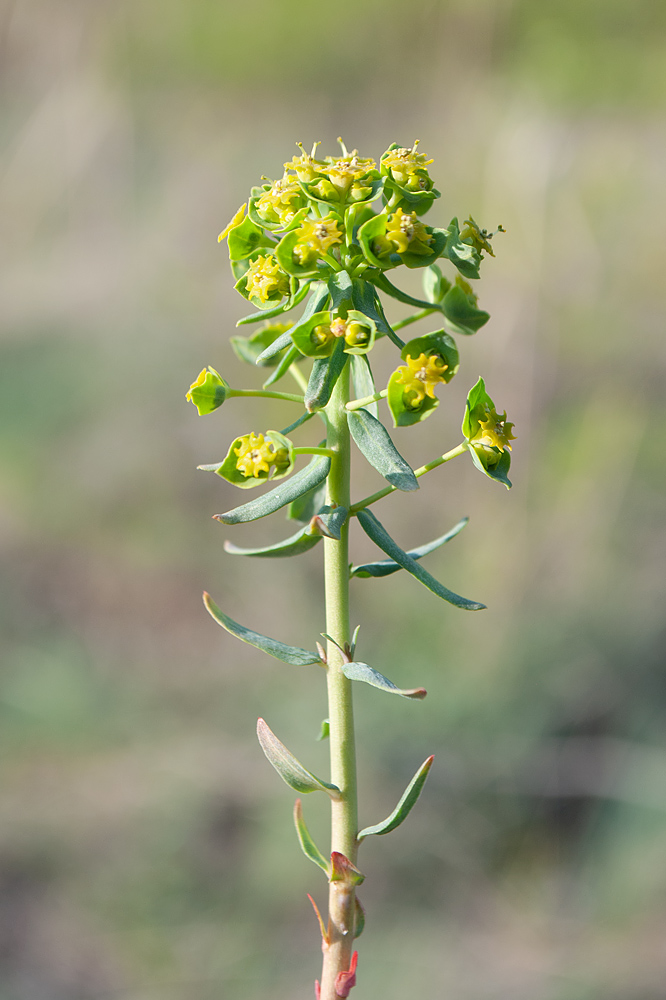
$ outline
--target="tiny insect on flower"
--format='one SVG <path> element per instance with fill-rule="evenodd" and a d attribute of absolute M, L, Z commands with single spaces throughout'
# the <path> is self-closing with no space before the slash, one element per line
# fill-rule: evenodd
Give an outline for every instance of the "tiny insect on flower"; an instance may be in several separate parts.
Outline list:
<path fill-rule="evenodd" d="M 234 453 L 238 456 L 236 467 L 246 478 L 252 477 L 259 478 L 261 473 L 269 474 L 271 466 L 275 464 L 277 472 L 288 464 L 288 455 L 285 448 L 276 448 L 272 442 L 265 439 L 263 434 L 251 433 L 240 438 L 241 443 L 239 447 L 234 449 Z"/>
<path fill-rule="evenodd" d="M 248 297 L 257 297 L 263 304 L 269 300 L 281 299 L 289 293 L 289 276 L 281 268 L 272 254 L 264 256 L 259 256 L 251 263 L 246 275 L 246 293 Z"/>
<path fill-rule="evenodd" d="M 407 365 L 401 366 L 397 369 L 400 374 L 397 380 L 398 383 L 404 385 L 404 403 L 414 410 L 421 405 L 427 396 L 435 400 L 434 386 L 445 381 L 444 374 L 448 369 L 448 365 L 440 355 L 422 353 L 416 358 L 406 357 Z"/>

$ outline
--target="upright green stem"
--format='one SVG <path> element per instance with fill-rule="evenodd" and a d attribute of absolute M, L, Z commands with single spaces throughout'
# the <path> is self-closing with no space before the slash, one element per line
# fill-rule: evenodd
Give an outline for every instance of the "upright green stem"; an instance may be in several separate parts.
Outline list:
<path fill-rule="evenodd" d="M 331 780 L 341 791 L 340 800 L 331 802 L 332 814 L 331 849 L 344 855 L 354 864 L 356 860 L 358 823 L 355 743 L 351 681 L 342 673 L 342 655 L 335 645 L 329 641 L 327 652 L 327 675 L 330 729 Z M 329 894 L 328 942 L 324 944 L 324 955 L 321 986 L 321 1000 L 336 1000 L 335 981 L 338 974 L 350 968 L 353 945 L 355 906 L 354 889 L 341 882 L 331 882 Z M 324 538 L 326 609 L 326 627 L 328 634 L 342 646 L 350 642 L 348 530 L 348 520 L 342 528 L 340 540 Z M 329 431 L 327 445 L 335 451 L 327 483 L 327 503 L 350 507 L 350 438 L 345 407 L 349 399 L 349 371 L 347 367 L 339 378 L 326 411 Z"/>

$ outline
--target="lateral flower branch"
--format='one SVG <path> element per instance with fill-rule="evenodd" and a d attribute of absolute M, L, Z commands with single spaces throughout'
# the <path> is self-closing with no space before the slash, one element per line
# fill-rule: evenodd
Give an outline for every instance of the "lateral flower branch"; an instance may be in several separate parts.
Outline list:
<path fill-rule="evenodd" d="M 473 289 L 485 253 L 493 256 L 492 235 L 471 218 L 438 229 L 421 220 L 440 196 L 428 172 L 432 162 L 417 147 L 390 146 L 378 161 L 350 152 L 340 140 L 341 155 L 323 157 L 303 149 L 286 164 L 282 178 L 256 186 L 219 237 L 226 240 L 237 291 L 255 308 L 236 325 L 263 324 L 251 335 L 230 338 L 237 357 L 267 373 L 262 388 L 234 389 L 212 366 L 201 371 L 186 395 L 204 416 L 236 396 L 263 396 L 296 406 L 282 431 L 254 427 L 231 442 L 223 460 L 202 466 L 243 490 L 281 480 L 261 496 L 214 517 L 226 525 L 250 522 L 284 509 L 299 529 L 284 540 L 256 549 L 224 543 L 228 554 L 264 558 L 296 557 L 323 542 L 327 646 L 309 650 L 287 645 L 232 620 L 205 594 L 205 605 L 212 616 L 227 632 L 288 664 L 322 668 L 328 689 L 329 713 L 318 738 L 330 740 L 330 776 L 326 781 L 305 768 L 260 718 L 257 731 L 262 750 L 279 775 L 299 795 L 317 791 L 329 796 L 332 822 L 330 852 L 322 853 L 307 829 L 300 797 L 294 812 L 297 837 L 304 854 L 322 870 L 328 882 L 328 912 L 325 920 L 312 900 L 322 937 L 323 970 L 314 992 L 320 1000 L 346 998 L 356 982 L 358 956 L 354 946 L 366 919 L 356 891 L 365 878 L 357 866 L 359 845 L 369 836 L 387 834 L 403 822 L 421 794 L 433 757 L 423 762 L 393 812 L 384 821 L 359 829 L 352 693 L 355 682 L 417 702 L 427 695 L 424 687 L 400 687 L 356 656 L 358 630 L 350 632 L 350 580 L 385 577 L 403 569 L 435 595 L 457 608 L 474 611 L 486 606 L 450 591 L 422 566 L 422 558 L 454 538 L 467 523 L 466 517 L 434 541 L 406 551 L 391 537 L 369 507 L 397 490 L 416 491 L 422 476 L 466 453 L 480 472 L 508 488 L 514 425 L 496 408 L 481 377 L 470 390 L 462 423 L 462 440 L 415 471 L 399 452 L 378 410 L 385 405 L 395 428 L 410 428 L 433 415 L 461 364 L 455 337 L 473 335 L 489 320 Z M 369 497 L 352 499 L 350 465 L 352 444 L 388 483 Z M 350 565 L 348 535 L 352 516 L 381 552 L 380 559 L 360 565 Z M 395 368 L 384 388 L 375 386 L 368 355 L 375 349 L 397 353 Z M 392 272 L 401 267 L 423 271 L 423 298 L 417 298 L 394 285 Z M 308 445 L 295 446 L 289 435 L 317 415 L 325 425 Z M 440 327 L 403 342 L 396 330 L 432 317 Z M 412 307 L 416 311 L 391 327 L 383 305 L 389 298 Z M 298 392 L 270 388 L 290 378 Z M 304 303 L 299 318 L 287 322 L 282 317 Z"/>

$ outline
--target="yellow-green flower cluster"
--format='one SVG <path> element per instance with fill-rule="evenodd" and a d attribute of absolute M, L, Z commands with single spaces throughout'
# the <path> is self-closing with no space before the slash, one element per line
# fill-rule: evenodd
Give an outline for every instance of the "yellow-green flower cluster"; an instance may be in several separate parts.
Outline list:
<path fill-rule="evenodd" d="M 262 473 L 269 474 L 271 468 L 274 464 L 277 472 L 284 470 L 289 463 L 287 450 L 283 448 L 277 448 L 272 442 L 265 439 L 263 434 L 251 433 L 240 438 L 240 446 L 234 449 L 234 453 L 237 457 L 236 468 L 246 478 L 254 477 L 260 479 Z"/>
<path fill-rule="evenodd" d="M 251 262 L 245 277 L 247 298 L 257 298 L 262 304 L 270 301 L 279 300 L 289 293 L 289 276 L 282 270 L 273 254 L 261 255 Z"/>
<path fill-rule="evenodd" d="M 512 432 L 515 424 L 506 420 L 506 410 L 500 417 L 493 406 L 485 409 L 485 419 L 478 419 L 479 429 L 476 435 L 471 439 L 471 443 L 476 446 L 482 446 L 486 448 L 498 448 L 502 453 L 505 449 L 512 450 L 509 442 L 516 439 Z"/>
<path fill-rule="evenodd" d="M 315 159 L 317 143 L 313 146 L 311 154 L 306 153 L 301 145 L 301 155 L 293 157 L 292 161 L 285 164 L 286 171 L 293 171 L 299 181 L 306 185 L 309 193 L 319 200 L 328 202 L 361 201 L 372 196 L 372 182 L 379 177 L 376 163 L 373 159 L 360 157 L 357 149 L 348 154 L 343 142 L 339 139 L 344 154 L 339 157 L 328 156 L 323 159 Z"/>
<path fill-rule="evenodd" d="M 399 367 L 396 382 L 404 387 L 403 394 L 403 400 L 405 405 L 413 409 L 418 408 L 426 398 L 436 399 L 434 389 L 437 384 L 445 381 L 444 374 L 448 369 L 448 365 L 441 356 L 434 354 L 428 355 L 421 353 L 417 358 L 406 357 L 407 365 Z"/>
<path fill-rule="evenodd" d="M 430 253 L 430 246 L 432 239 L 425 226 L 417 217 L 416 212 L 405 213 L 401 208 L 397 208 L 395 212 L 388 217 L 385 235 L 377 237 L 372 244 L 372 250 L 379 257 L 392 253 L 402 254 L 408 252 L 423 255 Z"/>
<path fill-rule="evenodd" d="M 414 193 L 430 190 L 433 186 L 427 168 L 434 161 L 416 151 L 420 140 L 416 140 L 412 148 L 396 147 L 388 150 L 381 158 L 382 173 L 386 174 L 400 186 Z"/>
<path fill-rule="evenodd" d="M 325 219 L 305 219 L 297 231 L 297 239 L 293 250 L 294 256 L 300 265 L 306 266 L 313 262 L 318 256 L 328 253 L 331 248 L 342 243 L 343 239 L 343 233 L 340 228 L 340 220 L 330 213 Z"/>
<path fill-rule="evenodd" d="M 305 206 L 306 201 L 297 179 L 286 172 L 282 178 L 273 182 L 269 190 L 264 192 L 257 200 L 255 204 L 255 210 L 257 214 L 263 221 L 273 224 L 286 225 L 291 222 L 298 211 Z"/>

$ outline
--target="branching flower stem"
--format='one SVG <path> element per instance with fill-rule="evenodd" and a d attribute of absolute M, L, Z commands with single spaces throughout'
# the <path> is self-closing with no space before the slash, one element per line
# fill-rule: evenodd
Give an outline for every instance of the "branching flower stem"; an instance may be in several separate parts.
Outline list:
<path fill-rule="evenodd" d="M 327 651 L 327 682 L 329 707 L 331 780 L 341 791 L 340 801 L 332 801 L 331 851 L 339 852 L 356 864 L 358 822 L 355 741 L 352 696 L 352 683 L 342 672 L 342 655 L 337 645 L 329 641 Z M 336 1000 L 335 983 L 338 974 L 350 968 L 353 946 L 355 906 L 354 889 L 340 882 L 331 882 L 329 889 L 329 921 L 324 951 L 321 987 L 321 1000 Z M 324 538 L 326 622 L 326 631 L 341 647 L 350 642 L 349 601 L 349 573 L 348 536 L 349 520 L 342 527 L 340 540 Z M 350 507 L 350 435 L 344 406 L 349 399 L 349 377 L 348 366 L 338 381 L 325 411 L 329 428 L 328 443 L 334 451 L 327 486 L 327 503 Z"/>
<path fill-rule="evenodd" d="M 302 395 L 269 390 L 258 389 L 256 390 L 249 389 L 247 390 L 227 389 L 227 397 L 258 397 L 280 399 L 301 404 L 303 406 L 304 398 Z"/>
<path fill-rule="evenodd" d="M 346 410 L 351 411 L 362 408 L 372 403 L 380 400 L 384 398 L 388 395 L 388 390 L 384 389 L 371 395 L 350 401 L 346 405 Z"/>
<path fill-rule="evenodd" d="M 425 308 L 401 320 L 393 323 L 392 326 L 393 330 L 396 331 L 414 323 L 428 316 L 437 311 L 434 309 L 425 309 Z"/>
<path fill-rule="evenodd" d="M 428 463 L 414 471 L 414 474 L 417 478 L 421 476 L 460 455 L 465 453 L 468 449 L 467 443 L 463 442 L 455 448 Z M 356 503 L 351 506 L 350 511 L 352 515 L 365 508 L 371 504 L 396 491 L 397 487 L 393 486 L 388 486 Z"/>

